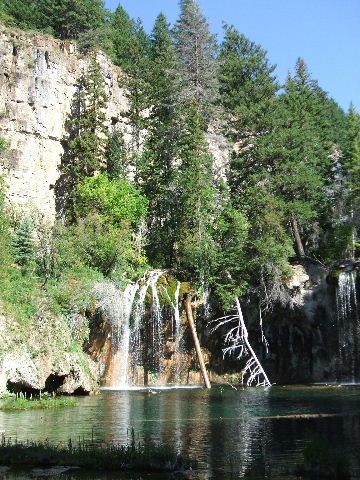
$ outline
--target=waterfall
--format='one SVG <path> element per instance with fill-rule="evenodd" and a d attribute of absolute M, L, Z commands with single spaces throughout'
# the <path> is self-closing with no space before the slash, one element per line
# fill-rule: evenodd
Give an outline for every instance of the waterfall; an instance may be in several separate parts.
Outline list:
<path fill-rule="evenodd" d="M 161 352 L 163 351 L 163 342 L 162 315 L 157 288 L 157 283 L 160 277 L 167 272 L 164 270 L 154 270 L 149 272 L 147 278 L 140 282 L 139 292 L 134 302 L 131 318 L 131 324 L 129 343 L 129 347 L 131 351 L 131 361 L 128 374 L 128 384 L 135 385 L 139 383 L 137 368 L 140 365 L 146 366 L 144 376 L 147 376 L 147 372 L 150 366 L 152 371 L 157 371 L 159 368 Z M 147 294 L 151 294 L 151 301 L 148 310 L 146 308 L 147 304 L 146 299 Z"/>
<path fill-rule="evenodd" d="M 163 383 L 170 381 L 174 383 L 179 376 L 178 357 L 181 351 L 181 317 L 179 307 L 179 302 L 181 283 L 172 279 L 170 289 L 167 278 L 160 279 L 168 272 L 164 270 L 153 270 L 136 283 L 128 285 L 124 290 L 120 291 L 109 284 L 99 284 L 97 288 L 97 294 L 99 306 L 111 324 L 112 349 L 109 370 L 109 382 L 112 388 L 122 389 L 134 386 Z"/>
<path fill-rule="evenodd" d="M 350 271 L 344 271 L 339 274 L 336 296 L 337 318 L 338 341 L 337 376 L 338 381 L 354 383 L 360 381 L 360 323 L 357 294 L 356 290 L 357 274 L 355 269 Z"/>
<path fill-rule="evenodd" d="M 119 368 L 117 376 L 117 387 L 123 387 L 127 386 L 127 379 L 129 358 L 130 336 L 130 318 L 133 304 L 136 293 L 140 285 L 136 284 L 129 284 L 121 294 L 123 308 L 120 316 L 118 325 L 120 326 L 117 331 L 117 350 L 120 354 L 121 362 L 119 362 Z"/>

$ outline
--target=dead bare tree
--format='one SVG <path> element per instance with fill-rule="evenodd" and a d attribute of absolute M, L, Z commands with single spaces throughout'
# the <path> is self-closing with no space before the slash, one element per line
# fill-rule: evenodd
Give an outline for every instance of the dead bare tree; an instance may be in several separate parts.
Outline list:
<path fill-rule="evenodd" d="M 235 298 L 236 314 L 222 317 L 214 321 L 216 323 L 212 330 L 212 332 L 226 325 L 230 327 L 225 336 L 224 342 L 226 346 L 223 350 L 223 355 L 235 355 L 237 359 L 247 359 L 245 366 L 242 371 L 242 385 L 246 381 L 246 386 L 262 386 L 266 387 L 271 386 L 270 382 L 249 341 L 248 334 L 243 315 L 239 299 Z"/>

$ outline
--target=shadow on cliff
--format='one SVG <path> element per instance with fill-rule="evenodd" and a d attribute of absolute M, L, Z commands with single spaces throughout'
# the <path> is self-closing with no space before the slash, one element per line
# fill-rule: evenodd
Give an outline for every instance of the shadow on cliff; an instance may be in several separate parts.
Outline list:
<path fill-rule="evenodd" d="M 309 278 L 303 283 L 292 288 L 290 292 L 294 300 L 293 305 L 284 306 L 276 305 L 264 320 L 265 335 L 269 344 L 269 352 L 266 356 L 263 352 L 263 364 L 273 382 L 282 384 L 289 383 L 339 382 L 348 381 L 359 376 L 359 372 L 351 369 L 341 357 L 341 349 L 348 348 L 350 356 L 356 357 L 351 361 L 355 364 L 359 360 L 360 346 L 360 337 L 355 335 L 353 345 L 349 344 L 350 340 L 344 332 L 343 327 L 339 319 L 339 272 L 345 267 L 337 265 L 329 269 L 307 261 L 303 266 Z M 354 318 L 349 314 L 344 320 L 349 332 L 357 328 L 358 318 Z M 360 291 L 360 277 L 356 271 L 356 281 L 354 288 Z M 353 304 L 353 310 L 357 310 L 357 305 Z M 264 351 L 263 347 L 259 344 L 260 351 Z"/>

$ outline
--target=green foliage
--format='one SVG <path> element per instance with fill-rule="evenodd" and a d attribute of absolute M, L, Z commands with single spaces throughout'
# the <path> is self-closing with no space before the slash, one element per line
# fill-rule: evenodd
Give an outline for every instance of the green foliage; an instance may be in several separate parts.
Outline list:
<path fill-rule="evenodd" d="M 245 293 L 249 276 L 246 270 L 247 259 L 246 256 L 246 247 L 248 239 L 250 224 L 248 220 L 242 212 L 231 207 L 230 202 L 223 202 L 223 209 L 218 215 L 214 227 L 216 229 L 215 236 L 218 252 L 215 264 L 213 270 L 213 283 L 215 287 L 215 293 L 219 299 L 220 303 L 225 310 L 232 308 L 234 303 L 234 298 L 242 295 Z"/>
<path fill-rule="evenodd" d="M 108 15 L 105 9 L 103 0 L 3 0 L 3 7 L 4 13 L 11 22 L 20 28 L 38 30 L 53 34 L 57 37 L 63 39 L 76 39 L 80 34 L 90 30 L 96 30 L 103 26 Z"/>
<path fill-rule="evenodd" d="M 76 313 L 84 313 L 87 309 L 91 311 L 94 305 L 94 298 L 92 292 L 92 288 L 95 283 L 103 279 L 102 274 L 98 271 L 81 263 L 79 258 L 80 252 L 76 251 L 74 255 L 75 248 L 73 244 L 73 251 L 69 251 L 69 258 L 62 262 L 63 268 L 62 275 L 56 279 L 50 279 L 46 285 L 46 291 L 51 309 L 56 314 L 62 314 L 67 316 Z M 78 263 L 70 265 L 71 259 L 73 259 Z"/>
<path fill-rule="evenodd" d="M 327 175 L 330 169 L 331 143 L 320 138 L 323 136 L 322 111 L 319 101 L 319 91 L 317 83 L 311 78 L 304 60 L 299 59 L 296 65 L 294 77 L 289 75 L 285 88 L 285 93 L 279 100 L 279 114 L 282 121 L 282 129 L 278 128 L 275 138 L 277 143 L 276 154 L 274 165 L 276 174 L 273 181 L 274 191 L 282 199 L 285 211 L 289 218 L 295 218 L 302 226 L 304 239 L 314 233 L 314 221 L 318 220 L 321 212 L 321 208 L 325 201 L 325 184 Z"/>
<path fill-rule="evenodd" d="M 4 152 L 9 148 L 10 144 L 7 140 L 1 137 L 0 138 L 0 153 L 2 153 Z"/>
<path fill-rule="evenodd" d="M 128 161 L 128 155 L 126 147 L 124 140 L 123 135 L 119 130 L 115 130 L 109 135 L 105 153 L 106 157 L 106 168 L 109 179 L 127 178 L 129 162 Z"/>
<path fill-rule="evenodd" d="M 111 272 L 123 262 L 126 265 L 129 260 L 128 256 L 131 249 L 131 237 L 132 231 L 126 223 L 120 223 L 116 226 L 110 224 L 97 214 L 88 214 L 85 218 L 81 219 L 73 229 L 74 239 L 74 247 L 82 263 L 101 272 L 105 276 L 109 276 Z"/>
<path fill-rule="evenodd" d="M 96 171 L 100 171 L 103 164 L 107 139 L 107 130 L 105 126 L 105 109 L 107 105 L 107 97 L 104 88 L 105 84 L 104 79 L 101 73 L 100 67 L 95 58 L 92 58 L 89 67 L 88 71 L 83 74 L 79 81 L 79 83 L 72 107 L 72 114 L 66 123 L 66 127 L 68 132 L 68 137 L 64 143 L 65 151 L 62 161 L 62 170 L 71 177 L 75 185 L 86 177 L 93 175 Z"/>
<path fill-rule="evenodd" d="M 227 127 L 226 134 L 233 140 L 240 141 L 242 145 L 253 142 L 256 134 L 268 132 L 272 125 L 271 116 L 276 98 L 275 95 L 279 87 L 274 74 L 275 66 L 269 64 L 265 51 L 259 46 L 240 33 L 232 26 L 224 26 L 224 38 L 221 46 L 219 58 L 220 66 L 219 74 L 220 86 L 220 99 L 227 118 Z"/>
<path fill-rule="evenodd" d="M 22 29 L 36 29 L 38 26 L 40 18 L 39 17 L 41 16 L 39 11 L 34 0 L 3 0 L 3 9 L 4 13 L 7 17 L 8 23 L 13 24 Z"/>
<path fill-rule="evenodd" d="M 184 104 L 191 99 L 195 99 L 199 106 L 203 121 L 208 124 L 210 120 L 214 115 L 214 107 L 218 98 L 218 65 L 216 59 L 217 48 L 215 36 L 210 32 L 209 25 L 200 8 L 199 4 L 193 0 L 180 0 L 180 15 L 174 29 L 174 36 L 176 41 L 176 45 L 181 61 L 181 70 L 183 85 L 181 96 Z"/>
<path fill-rule="evenodd" d="M 75 240 L 76 250 L 85 264 L 99 270 L 106 276 L 111 275 L 117 279 L 124 275 L 131 277 L 147 263 L 143 248 L 141 234 L 135 235 L 135 231 L 141 227 L 141 223 L 147 212 L 148 201 L 133 184 L 124 179 L 109 179 L 105 173 L 100 175 L 86 179 L 77 189 L 77 212 L 79 219 L 77 223 L 73 228 L 73 235 Z"/>
<path fill-rule="evenodd" d="M 137 163 L 141 144 L 148 124 L 147 122 L 148 110 L 151 106 L 149 98 L 149 57 L 150 41 L 140 21 L 134 22 L 131 31 L 131 43 L 127 52 L 128 63 L 124 66 L 125 73 L 120 81 L 120 85 L 123 87 L 128 100 L 128 108 L 125 114 L 129 120 L 129 124 L 131 128 L 131 139 L 129 143 L 130 157 L 129 155 L 130 164 L 136 176 L 137 170 Z"/>
<path fill-rule="evenodd" d="M 24 275 L 22 269 L 15 264 L 14 252 L 12 246 L 12 237 L 10 227 L 11 223 L 7 211 L 5 204 L 5 184 L 4 180 L 0 175 L 0 262 L 1 266 L 0 273 L 1 295 L 0 298 L 6 312 L 11 313 L 15 313 L 20 320 L 25 322 L 33 315 L 37 308 L 38 298 L 38 292 L 35 286 L 34 278 L 30 275 Z M 24 240 L 27 243 L 28 238 Z"/>
<path fill-rule="evenodd" d="M 12 241 L 12 245 L 14 253 L 14 259 L 17 264 L 23 267 L 29 266 L 34 259 L 34 249 L 35 249 L 33 236 L 34 232 L 32 220 L 29 216 L 24 216 L 21 220 L 15 231 L 14 236 Z"/>
<path fill-rule="evenodd" d="M 141 219 L 145 217 L 147 212 L 147 199 L 139 191 L 135 185 L 124 179 L 109 179 L 106 174 L 101 174 L 95 177 L 88 177 L 82 184 L 78 186 L 77 193 L 77 201 L 76 212 L 80 217 L 84 217 L 88 212 L 96 211 L 111 224 L 119 226 L 122 221 L 135 225 L 139 225 Z"/>
<path fill-rule="evenodd" d="M 42 442 L 15 442 L 3 435 L 0 447 L 0 454 L 5 464 L 24 468 L 48 465 L 50 458 L 52 466 L 61 465 L 71 465 L 81 467 L 89 471 L 110 472 L 128 471 L 147 472 L 159 472 L 179 470 L 183 467 L 181 458 L 170 448 L 166 445 L 155 445 L 148 442 L 146 444 L 136 443 L 133 430 L 132 437 L 128 445 L 98 444 L 92 439 L 87 440 L 83 438 L 76 441 L 68 440 L 67 445 L 52 444 L 48 441 Z"/>
<path fill-rule="evenodd" d="M 351 194 L 351 201 L 354 208 L 356 209 L 357 215 L 360 215 L 360 115 L 355 110 L 353 106 L 351 106 L 347 118 L 347 129 L 346 142 L 344 150 L 345 162 L 345 167 L 348 174 L 348 181 Z"/>
<path fill-rule="evenodd" d="M 146 47 L 142 41 L 143 30 L 140 24 L 130 18 L 130 17 L 123 7 L 119 4 L 110 20 L 111 38 L 113 45 L 114 59 L 115 63 L 124 69 L 128 73 L 132 73 L 134 68 L 137 68 L 137 64 L 144 54 L 144 46 L 146 50 Z"/>
<path fill-rule="evenodd" d="M 181 164 L 179 168 L 178 187 L 180 193 L 179 197 L 178 226 L 178 246 L 179 266 L 188 270 L 201 285 L 208 281 L 216 253 L 216 247 L 212 233 L 213 228 L 216 194 L 212 169 L 212 158 L 208 152 L 208 148 L 204 136 L 203 125 L 200 112 L 196 102 L 191 102 L 186 113 L 185 124 L 180 139 L 180 154 Z"/>
<path fill-rule="evenodd" d="M 2 402 L 0 406 L 0 410 L 22 410 L 29 409 L 48 408 L 52 408 L 68 406 L 78 406 L 78 402 L 74 398 L 64 397 L 50 397 L 45 395 L 45 396 L 38 398 L 27 398 L 24 396 L 11 397 Z"/>
<path fill-rule="evenodd" d="M 149 98 L 152 106 L 148 123 L 148 133 L 141 158 L 139 159 L 137 173 L 139 187 L 149 200 L 149 211 L 147 227 L 147 250 L 154 266 L 164 267 L 173 267 L 175 260 L 175 249 L 177 222 L 178 198 L 179 193 L 176 184 L 177 172 L 176 159 L 179 153 L 179 137 L 182 119 L 180 115 L 177 94 L 179 87 L 179 61 L 176 53 L 171 31 L 164 15 L 160 14 L 157 18 L 152 34 L 150 55 L 151 61 Z"/>

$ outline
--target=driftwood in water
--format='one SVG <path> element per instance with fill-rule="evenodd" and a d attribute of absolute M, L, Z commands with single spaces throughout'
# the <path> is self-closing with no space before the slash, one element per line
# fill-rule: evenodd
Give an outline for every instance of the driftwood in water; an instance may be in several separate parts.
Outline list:
<path fill-rule="evenodd" d="M 201 372 L 205 383 L 206 388 L 210 389 L 211 387 L 203 356 L 199 340 L 197 335 L 196 328 L 193 315 L 191 302 L 192 298 L 190 294 L 184 294 L 184 306 L 186 314 L 191 331 L 195 347 L 195 348 L 199 363 Z"/>

